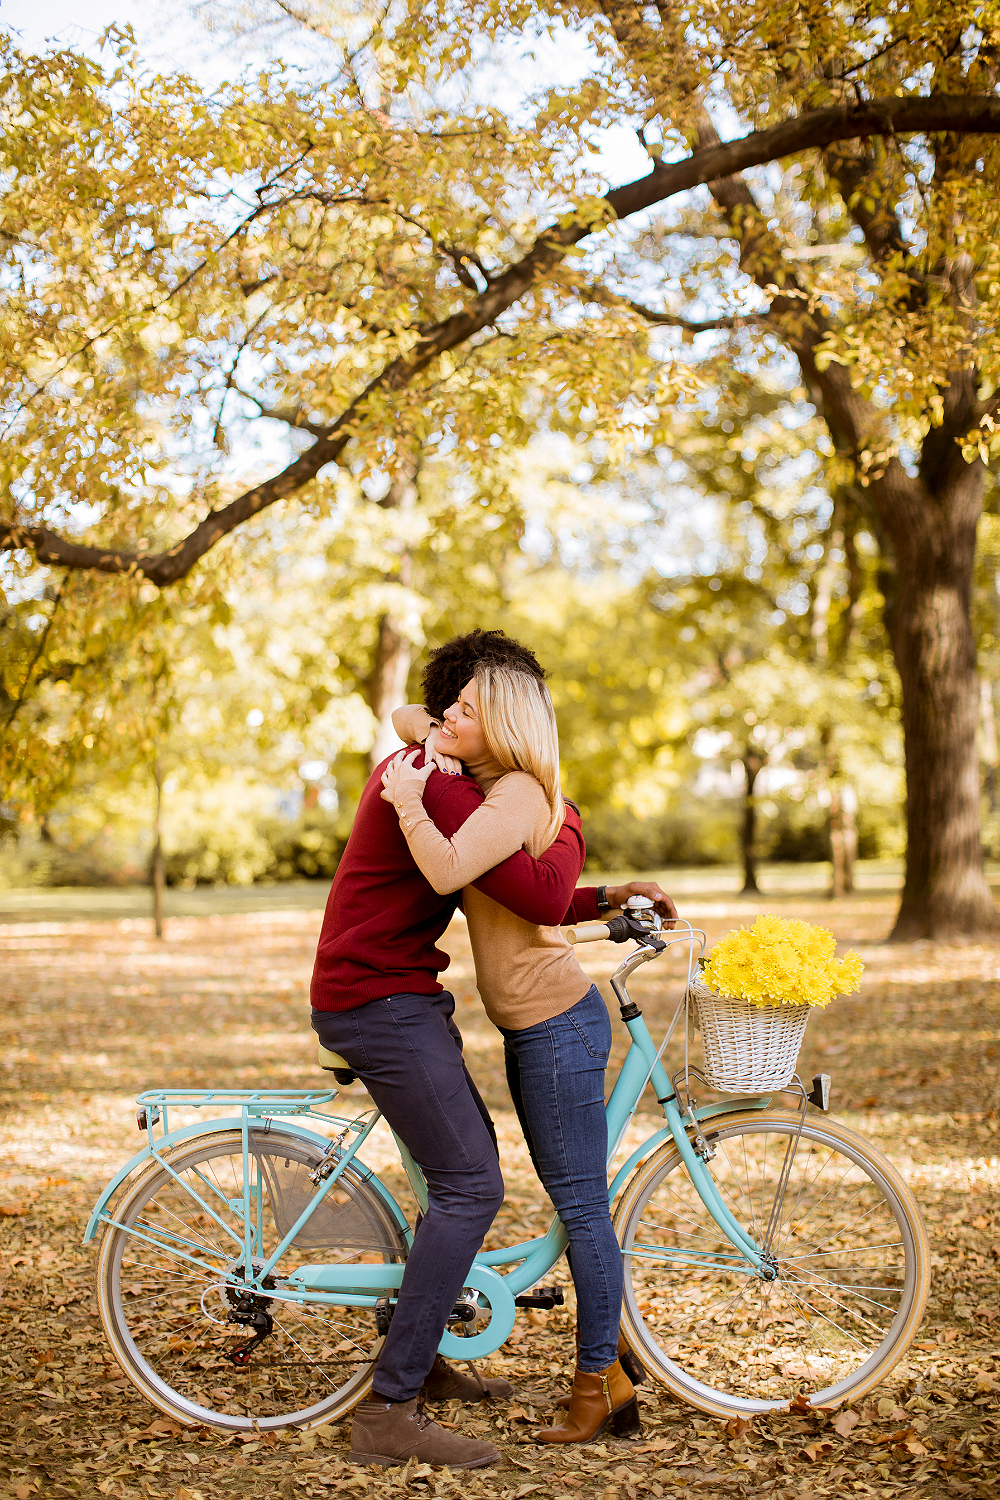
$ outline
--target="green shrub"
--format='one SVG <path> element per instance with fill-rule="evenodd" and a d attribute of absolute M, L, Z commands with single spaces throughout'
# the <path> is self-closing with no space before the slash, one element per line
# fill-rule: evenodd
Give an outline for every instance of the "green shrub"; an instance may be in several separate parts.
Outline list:
<path fill-rule="evenodd" d="M 626 810 L 602 809 L 584 818 L 584 833 L 588 850 L 586 868 L 597 870 L 651 870 L 676 865 L 714 865 L 734 862 L 738 857 L 738 821 L 740 810 L 735 802 L 692 800 L 684 811 L 671 812 L 654 818 L 640 819 Z"/>
<path fill-rule="evenodd" d="M 904 858 L 906 847 L 906 830 L 902 807 L 862 804 L 859 808 L 856 820 L 858 843 L 858 857 L 862 859 Z M 988 831 L 988 823 L 984 828 L 984 837 Z"/>
<path fill-rule="evenodd" d="M 269 842 L 273 858 L 265 874 L 265 878 L 278 881 L 299 878 L 333 879 L 348 838 L 341 831 L 341 822 L 318 809 L 304 814 L 295 825 L 272 819 L 262 826 L 262 832 Z"/>
<path fill-rule="evenodd" d="M 277 818 L 262 819 L 236 839 L 232 826 L 221 832 L 206 828 L 199 838 L 166 854 L 164 863 L 166 883 L 189 888 L 199 884 L 247 885 L 305 878 L 332 879 L 347 840 L 339 831 L 339 822 L 319 809 L 306 813 L 294 824 Z"/>
<path fill-rule="evenodd" d="M 981 839 L 985 857 L 994 860 L 1000 859 L 1000 813 L 992 812 L 987 809 L 983 814 L 981 833 Z"/>
<path fill-rule="evenodd" d="M 93 886 L 126 884 L 134 872 L 122 872 L 100 854 L 92 850 L 71 850 L 54 842 L 28 838 L 16 839 L 8 835 L 0 840 L 0 889 L 13 889 L 30 887 Z"/>
<path fill-rule="evenodd" d="M 831 860 L 831 852 L 828 809 L 820 807 L 807 807 L 804 803 L 784 802 L 779 804 L 776 814 L 768 819 L 760 817 L 758 823 L 760 831 L 757 839 L 760 858 L 775 862 L 817 862 Z"/>

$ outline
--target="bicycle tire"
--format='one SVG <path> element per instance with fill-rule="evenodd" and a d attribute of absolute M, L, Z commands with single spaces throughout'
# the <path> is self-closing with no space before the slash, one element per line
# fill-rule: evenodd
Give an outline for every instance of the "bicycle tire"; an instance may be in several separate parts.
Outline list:
<path fill-rule="evenodd" d="M 898 1172 L 876 1148 L 840 1124 L 809 1118 L 804 1122 L 771 1238 L 775 1276 L 769 1281 L 743 1263 L 713 1221 L 683 1167 L 675 1144 L 669 1140 L 636 1170 L 619 1199 L 614 1222 L 625 1260 L 624 1333 L 640 1359 L 677 1399 L 715 1416 L 730 1417 L 784 1409 L 798 1396 L 815 1406 L 832 1407 L 856 1400 L 881 1383 L 906 1352 L 923 1316 L 931 1279 L 928 1246 L 916 1202 Z M 798 1115 L 753 1110 L 704 1126 L 705 1138 L 717 1152 L 708 1167 L 727 1205 L 759 1246 L 765 1240 L 786 1151 L 798 1128 Z"/>
<path fill-rule="evenodd" d="M 197 1202 L 188 1189 L 198 1191 L 233 1233 L 243 1234 L 243 1164 L 241 1131 L 231 1130 L 203 1135 L 163 1156 L 171 1170 L 154 1162 L 126 1192 L 114 1213 L 119 1226 L 105 1230 L 97 1268 L 98 1302 L 105 1333 L 125 1374 L 147 1400 L 180 1423 L 243 1431 L 315 1426 L 340 1418 L 368 1393 L 381 1344 L 372 1310 L 257 1299 L 254 1303 L 273 1317 L 273 1331 L 249 1353 L 245 1367 L 234 1364 L 234 1352 L 254 1336 L 252 1328 L 225 1322 L 237 1296 L 223 1284 L 240 1248 Z M 286 1252 L 282 1265 L 314 1261 L 404 1261 L 407 1244 L 389 1208 L 353 1167 L 349 1167 Z M 296 1136 L 262 1130 L 250 1132 L 251 1181 L 262 1252 L 267 1256 L 297 1219 L 314 1188 L 307 1174 L 323 1156 L 320 1148 Z M 198 1265 L 183 1257 L 181 1246 L 193 1253 Z"/>

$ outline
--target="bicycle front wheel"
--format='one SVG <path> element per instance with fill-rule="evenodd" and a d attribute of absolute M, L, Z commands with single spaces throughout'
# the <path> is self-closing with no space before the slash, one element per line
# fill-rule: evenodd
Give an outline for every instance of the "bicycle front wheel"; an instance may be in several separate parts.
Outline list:
<path fill-rule="evenodd" d="M 627 1341 L 676 1397 L 704 1411 L 726 1417 L 783 1409 L 801 1392 L 817 1407 L 857 1400 L 883 1380 L 904 1354 L 919 1326 L 929 1290 L 929 1253 L 914 1196 L 889 1162 L 868 1142 L 836 1123 L 806 1119 L 797 1142 L 798 1115 L 746 1112 L 706 1125 L 705 1137 L 716 1153 L 707 1165 L 723 1201 L 768 1258 L 763 1274 L 754 1270 L 717 1227 L 684 1168 L 674 1142 L 667 1142 L 633 1175 L 616 1210 L 615 1223 L 625 1262 L 624 1324 Z"/>
<path fill-rule="evenodd" d="M 243 1258 L 245 1179 L 241 1132 L 229 1130 L 207 1135 L 165 1157 L 171 1170 L 154 1163 L 135 1183 L 114 1212 L 118 1224 L 105 1232 L 98 1265 L 98 1298 L 104 1330 L 125 1373 L 150 1402 L 178 1421 L 238 1431 L 316 1425 L 343 1416 L 368 1392 L 381 1343 L 372 1311 L 316 1303 L 300 1305 L 261 1295 L 241 1299 L 237 1285 Z M 356 1171 L 349 1167 L 296 1237 L 276 1272 L 304 1261 L 343 1262 L 404 1261 L 407 1244 L 389 1208 Z M 308 1174 L 323 1155 L 317 1145 L 277 1132 L 251 1131 L 248 1160 L 253 1258 L 261 1267 L 316 1193 Z M 231 1313 L 249 1308 L 269 1330 L 253 1348 L 254 1325 L 228 1321 Z"/>

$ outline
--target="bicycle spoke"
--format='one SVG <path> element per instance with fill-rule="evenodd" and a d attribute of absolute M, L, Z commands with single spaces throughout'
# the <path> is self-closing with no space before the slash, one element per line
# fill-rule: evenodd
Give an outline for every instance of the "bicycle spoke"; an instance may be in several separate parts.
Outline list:
<path fill-rule="evenodd" d="M 207 1281 L 210 1285 L 216 1279 L 218 1273 L 201 1275 L 186 1262 L 177 1263 L 171 1262 L 169 1268 L 163 1264 L 157 1265 L 128 1258 L 123 1256 L 123 1263 L 135 1268 L 153 1271 L 162 1276 L 170 1276 L 171 1280 L 190 1281 L 195 1284 Z"/>
<path fill-rule="evenodd" d="M 899 1289 L 883 1284 L 869 1286 L 858 1283 L 839 1283 L 822 1276 L 817 1271 L 807 1268 L 804 1276 L 812 1277 L 811 1281 L 805 1279 L 801 1273 L 797 1276 L 791 1275 L 786 1271 L 786 1278 L 794 1280 L 798 1285 L 813 1285 L 828 1287 L 860 1296 L 862 1300 L 867 1301 L 883 1310 L 887 1310 L 886 1305 L 876 1299 L 865 1296 L 866 1292 L 881 1292 L 892 1295 Z"/>
<path fill-rule="evenodd" d="M 898 1240 L 879 1244 L 861 1246 L 854 1250 L 838 1247 L 836 1253 L 845 1255 L 856 1254 L 867 1254 L 880 1250 L 903 1250 L 902 1241 Z M 798 1256 L 789 1256 L 784 1258 L 786 1264 L 797 1264 L 804 1260 L 826 1258 L 832 1252 L 819 1250 Z"/>
<path fill-rule="evenodd" d="M 221 1256 L 225 1254 L 225 1250 L 218 1240 L 199 1236 L 198 1231 L 191 1224 L 189 1220 L 170 1210 L 158 1196 L 150 1201 L 150 1209 L 155 1208 L 184 1228 L 187 1233 L 196 1237 L 199 1241 L 199 1248 L 209 1252 L 213 1251 Z"/>
<path fill-rule="evenodd" d="M 287 1330 L 283 1328 L 276 1320 L 276 1326 L 282 1327 L 285 1337 L 287 1338 L 302 1352 L 303 1356 L 310 1365 L 317 1369 L 330 1386 L 334 1389 L 334 1384 L 329 1378 L 325 1370 L 320 1369 L 316 1362 L 310 1358 L 302 1347 Z"/>
<path fill-rule="evenodd" d="M 789 1288 L 789 1295 L 808 1316 L 813 1315 L 817 1318 L 827 1323 L 841 1334 L 852 1340 L 861 1348 L 867 1349 L 869 1347 L 857 1334 L 837 1323 L 826 1314 L 801 1298 L 797 1296 L 793 1288 Z"/>
<path fill-rule="evenodd" d="M 785 1280 L 787 1286 L 802 1288 L 816 1296 L 822 1297 L 833 1306 L 855 1321 L 871 1329 L 881 1338 L 883 1331 L 879 1324 L 859 1310 L 841 1301 L 821 1286 L 801 1281 L 796 1278 L 790 1277 Z M 815 1308 L 817 1315 L 824 1316 L 819 1308 Z"/>
<path fill-rule="evenodd" d="M 714 1222 L 710 1225 L 714 1235 L 707 1234 L 698 1219 L 694 1218 L 691 1210 L 684 1211 L 671 1205 L 670 1209 L 662 1209 L 663 1216 L 694 1226 L 692 1230 L 675 1232 L 687 1232 L 698 1238 L 710 1240 L 713 1236 L 717 1238 L 720 1232 Z M 667 1227 L 644 1219 L 642 1222 L 655 1229 L 662 1229 Z M 669 1226 L 673 1229 L 673 1223 Z"/>

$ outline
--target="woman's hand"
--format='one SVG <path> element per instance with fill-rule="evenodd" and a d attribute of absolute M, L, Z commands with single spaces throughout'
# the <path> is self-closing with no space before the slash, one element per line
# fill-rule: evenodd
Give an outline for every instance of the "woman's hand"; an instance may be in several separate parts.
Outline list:
<path fill-rule="evenodd" d="M 382 799 L 394 804 L 399 811 L 398 797 L 408 786 L 418 786 L 422 798 L 424 786 L 435 767 L 433 761 L 428 758 L 422 768 L 417 768 L 413 763 L 416 757 L 407 750 L 401 750 L 386 767 L 382 775 L 383 790 L 381 794 Z"/>
<path fill-rule="evenodd" d="M 673 900 L 654 882 L 634 881 L 617 887 L 606 887 L 606 898 L 612 908 L 623 908 L 630 896 L 640 895 L 653 900 L 657 912 L 664 920 L 664 925 L 671 930 L 678 915 Z"/>
<path fill-rule="evenodd" d="M 439 747 L 438 737 L 439 733 L 438 726 L 431 728 L 424 743 L 425 757 L 446 774 L 459 775 L 463 773 L 463 765 L 461 761 L 450 755 L 444 753 Z"/>

